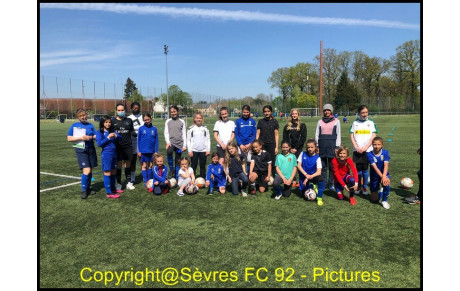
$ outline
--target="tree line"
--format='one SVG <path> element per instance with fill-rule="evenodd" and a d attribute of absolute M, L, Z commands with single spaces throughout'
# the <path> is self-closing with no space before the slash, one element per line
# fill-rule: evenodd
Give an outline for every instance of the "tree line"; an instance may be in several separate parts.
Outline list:
<path fill-rule="evenodd" d="M 420 112 L 420 40 L 411 40 L 404 43 L 396 48 L 396 54 L 387 59 L 379 57 L 371 57 L 361 51 L 346 51 L 338 52 L 333 48 L 326 48 L 323 52 L 323 104 L 332 103 L 336 112 L 353 113 L 360 104 L 366 104 L 370 110 L 376 112 L 395 111 Z M 214 104 L 227 106 L 231 108 L 241 108 L 241 105 L 249 104 L 257 109 L 269 102 L 275 108 L 281 111 L 288 112 L 290 108 L 315 108 L 319 106 L 320 66 L 320 56 L 316 55 L 312 63 L 298 63 L 294 66 L 280 68 L 273 72 L 267 80 L 272 88 L 278 88 L 280 96 L 275 97 L 261 93 L 254 97 L 235 98 L 212 100 Z M 193 102 L 191 94 L 182 90 L 176 85 L 171 85 L 168 89 L 168 94 L 164 93 L 154 98 L 153 104 L 161 99 L 165 104 L 169 94 L 169 104 L 180 104 L 186 111 L 193 110 Z M 124 99 L 132 102 L 145 100 L 139 92 L 135 84 L 129 77 L 125 84 L 125 92 Z M 205 107 L 211 105 L 204 101 L 200 101 L 200 106 Z"/>
<path fill-rule="evenodd" d="M 371 111 L 400 111 L 419 112 L 420 108 L 420 40 L 411 40 L 404 43 L 396 48 L 396 54 L 387 59 L 376 57 L 371 57 L 361 51 L 348 51 L 338 52 L 332 48 L 323 49 L 323 104 L 329 103 L 334 104 L 338 111 L 353 111 L 361 104 L 366 104 Z M 267 81 L 274 88 L 278 88 L 280 95 L 274 103 L 286 104 L 286 109 L 294 107 L 317 107 L 319 92 L 319 76 L 320 56 L 315 56 L 313 63 L 297 63 L 295 66 L 280 68 L 273 72 Z"/>

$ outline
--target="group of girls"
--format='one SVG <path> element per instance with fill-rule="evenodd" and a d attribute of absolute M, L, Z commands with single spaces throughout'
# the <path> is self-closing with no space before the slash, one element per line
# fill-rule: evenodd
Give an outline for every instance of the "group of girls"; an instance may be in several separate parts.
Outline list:
<path fill-rule="evenodd" d="M 208 194 L 212 195 L 215 189 L 224 195 L 227 183 L 231 184 L 231 191 L 235 196 L 241 191 L 242 196 L 255 195 L 257 190 L 262 193 L 267 191 L 272 174 L 276 200 L 290 196 L 292 188 L 297 187 L 302 191 L 313 187 L 317 193 L 317 205 L 323 205 L 323 193 L 326 187 L 335 190 L 339 200 L 344 200 L 344 190 L 348 191 L 350 204 L 357 205 L 353 194 L 359 194 L 362 188 L 363 194 L 367 194 L 368 167 L 371 163 L 370 181 L 371 200 L 378 201 L 381 197 L 383 207 L 388 208 L 389 180 L 388 168 L 389 154 L 383 147 L 383 139 L 375 137 L 377 129 L 374 123 L 367 118 L 368 110 L 364 104 L 358 108 L 359 117 L 350 127 L 351 139 L 354 148 L 352 160 L 346 147 L 340 146 L 340 121 L 332 115 L 333 108 L 329 103 L 323 107 L 323 116 L 316 129 L 315 139 L 307 140 L 307 127 L 301 122 L 298 109 L 292 109 L 287 123 L 283 130 L 282 151 L 278 154 L 279 140 L 279 123 L 272 115 L 273 109 L 269 104 L 263 107 L 264 117 L 256 122 L 251 116 L 249 105 L 243 105 L 241 117 L 234 122 L 229 119 L 228 108 L 220 108 L 219 117 L 212 132 L 218 148 L 211 154 L 209 129 L 203 125 L 204 119 L 200 113 L 196 113 L 193 118 L 194 123 L 186 133 L 185 123 L 178 115 L 178 108 L 174 105 L 170 107 L 170 117 L 165 124 L 165 134 L 168 168 L 165 164 L 164 156 L 159 153 L 157 128 L 151 124 L 151 114 L 145 113 L 142 117 L 142 123 L 139 122 L 136 139 L 138 156 L 141 163 L 144 186 L 156 195 L 169 192 L 171 178 L 176 178 L 179 188 L 176 195 L 183 196 L 185 186 L 195 183 L 195 174 L 199 163 L 200 169 L 199 176 L 205 178 Z M 119 198 L 117 190 L 114 186 L 114 177 L 116 161 L 115 141 L 121 137 L 113 130 L 111 120 L 107 115 L 100 119 L 100 128 L 95 137 L 97 145 L 101 147 L 105 189 L 109 198 Z M 206 172 L 206 158 L 211 155 L 211 161 Z M 191 168 L 189 158 L 181 156 L 187 149 L 191 162 Z M 152 179 L 154 184 L 147 188 L 147 182 Z M 300 182 L 295 182 L 298 170 Z M 305 143 L 306 150 L 302 151 Z"/>

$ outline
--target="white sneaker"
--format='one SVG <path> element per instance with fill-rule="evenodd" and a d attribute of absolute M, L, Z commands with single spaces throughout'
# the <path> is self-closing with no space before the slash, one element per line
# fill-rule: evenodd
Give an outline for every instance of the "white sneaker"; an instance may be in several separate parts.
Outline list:
<path fill-rule="evenodd" d="M 382 201 L 382 206 L 386 209 L 390 209 L 390 204 L 386 201 Z"/>
<path fill-rule="evenodd" d="M 242 191 L 241 190 L 242 197 L 247 197 L 248 194 L 246 193 L 248 192 Z"/>
<path fill-rule="evenodd" d="M 363 190 L 362 194 L 367 195 L 368 195 L 368 193 L 367 188 L 363 188 Z"/>
<path fill-rule="evenodd" d="M 135 187 L 132 182 L 128 182 L 130 183 L 127 183 L 126 188 L 130 190 L 134 190 L 135 188 Z"/>
<path fill-rule="evenodd" d="M 178 190 L 177 195 L 182 197 L 183 195 L 184 197 L 184 193 L 183 192 L 179 192 Z"/>
<path fill-rule="evenodd" d="M 116 186 L 116 190 L 121 190 L 122 186 L 121 184 L 117 183 Z"/>
<path fill-rule="evenodd" d="M 282 196 L 283 195 L 279 194 L 275 196 L 275 200 L 280 200 Z"/>

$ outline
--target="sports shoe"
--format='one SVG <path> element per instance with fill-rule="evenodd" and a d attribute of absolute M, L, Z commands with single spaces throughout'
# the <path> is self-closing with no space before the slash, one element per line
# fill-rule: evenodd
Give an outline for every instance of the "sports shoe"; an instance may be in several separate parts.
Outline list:
<path fill-rule="evenodd" d="M 382 204 L 383 208 L 388 209 L 390 209 L 390 204 L 386 201 L 382 201 Z"/>
<path fill-rule="evenodd" d="M 177 195 L 182 197 L 183 195 L 184 197 L 184 193 L 180 191 L 179 192 L 178 190 Z"/>
<path fill-rule="evenodd" d="M 353 193 L 358 194 L 362 193 L 361 192 L 361 189 L 359 188 Z"/>
<path fill-rule="evenodd" d="M 173 179 L 173 173 L 170 169 L 168 172 L 167 178 L 169 181 L 172 177 Z"/>
<path fill-rule="evenodd" d="M 110 198 L 115 199 L 120 197 L 120 195 L 116 194 L 109 194 L 108 193 L 107 198 Z"/>
<path fill-rule="evenodd" d="M 333 185 L 332 184 L 329 188 L 329 190 L 335 191 L 335 189 Z"/>
<path fill-rule="evenodd" d="M 282 196 L 283 195 L 279 194 L 275 196 L 275 200 L 280 200 Z"/>
<path fill-rule="evenodd" d="M 293 190 L 295 188 L 298 187 L 298 185 L 296 181 L 292 181 L 292 185 L 291 183 L 292 187 Z"/>
<path fill-rule="evenodd" d="M 148 189 L 148 192 L 152 193 L 153 191 L 153 187 L 152 187 Z"/>
<path fill-rule="evenodd" d="M 368 195 L 367 188 L 363 188 L 363 190 L 362 194 L 364 195 Z"/>
<path fill-rule="evenodd" d="M 162 192 L 162 194 L 167 194 L 169 191 L 169 189 L 164 189 Z"/>
<path fill-rule="evenodd" d="M 318 206 L 322 206 L 323 204 L 322 198 L 317 198 L 317 204 Z"/>
<path fill-rule="evenodd" d="M 135 187 L 132 182 L 128 182 L 126 186 L 126 188 L 130 190 L 134 190 L 135 188 Z"/>
<path fill-rule="evenodd" d="M 420 204 L 420 201 L 418 196 L 416 195 L 412 195 L 409 197 L 407 197 L 404 199 L 406 203 L 411 204 Z"/>
<path fill-rule="evenodd" d="M 318 186 L 315 184 L 313 184 L 313 188 L 316 193 L 318 193 Z"/>
<path fill-rule="evenodd" d="M 246 193 L 248 192 L 242 191 L 241 190 L 242 197 L 247 197 L 248 194 Z"/>
<path fill-rule="evenodd" d="M 117 183 L 116 186 L 116 190 L 121 190 L 122 186 L 121 184 Z"/>
<path fill-rule="evenodd" d="M 120 189 L 120 190 L 117 189 L 111 192 L 118 193 L 124 193 L 124 191 Z"/>
<path fill-rule="evenodd" d="M 354 197 L 350 197 L 349 201 L 351 205 L 354 205 L 352 206 L 356 205 L 356 201 Z"/>
<path fill-rule="evenodd" d="M 340 193 L 337 193 L 338 198 L 339 200 L 343 200 L 343 194 L 339 192 Z"/>
<path fill-rule="evenodd" d="M 80 195 L 81 199 L 86 199 L 88 196 L 88 194 L 86 190 L 81 192 L 81 197 Z"/>

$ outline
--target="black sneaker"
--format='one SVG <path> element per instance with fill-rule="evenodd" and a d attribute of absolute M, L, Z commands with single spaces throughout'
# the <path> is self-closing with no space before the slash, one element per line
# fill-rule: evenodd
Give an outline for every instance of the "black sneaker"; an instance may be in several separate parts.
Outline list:
<path fill-rule="evenodd" d="M 416 195 L 411 195 L 410 197 L 406 197 L 405 200 L 406 203 L 411 204 L 420 204 L 420 200 L 418 196 Z"/>
<path fill-rule="evenodd" d="M 81 194 L 81 199 L 85 199 L 89 196 L 88 195 L 87 191 L 82 191 Z"/>
<path fill-rule="evenodd" d="M 89 189 L 87 189 L 86 192 L 87 195 L 92 195 L 96 194 L 96 191 Z"/>
<path fill-rule="evenodd" d="M 171 171 L 169 171 L 167 177 L 167 178 L 169 181 L 172 177 L 173 179 L 173 172 Z"/>

